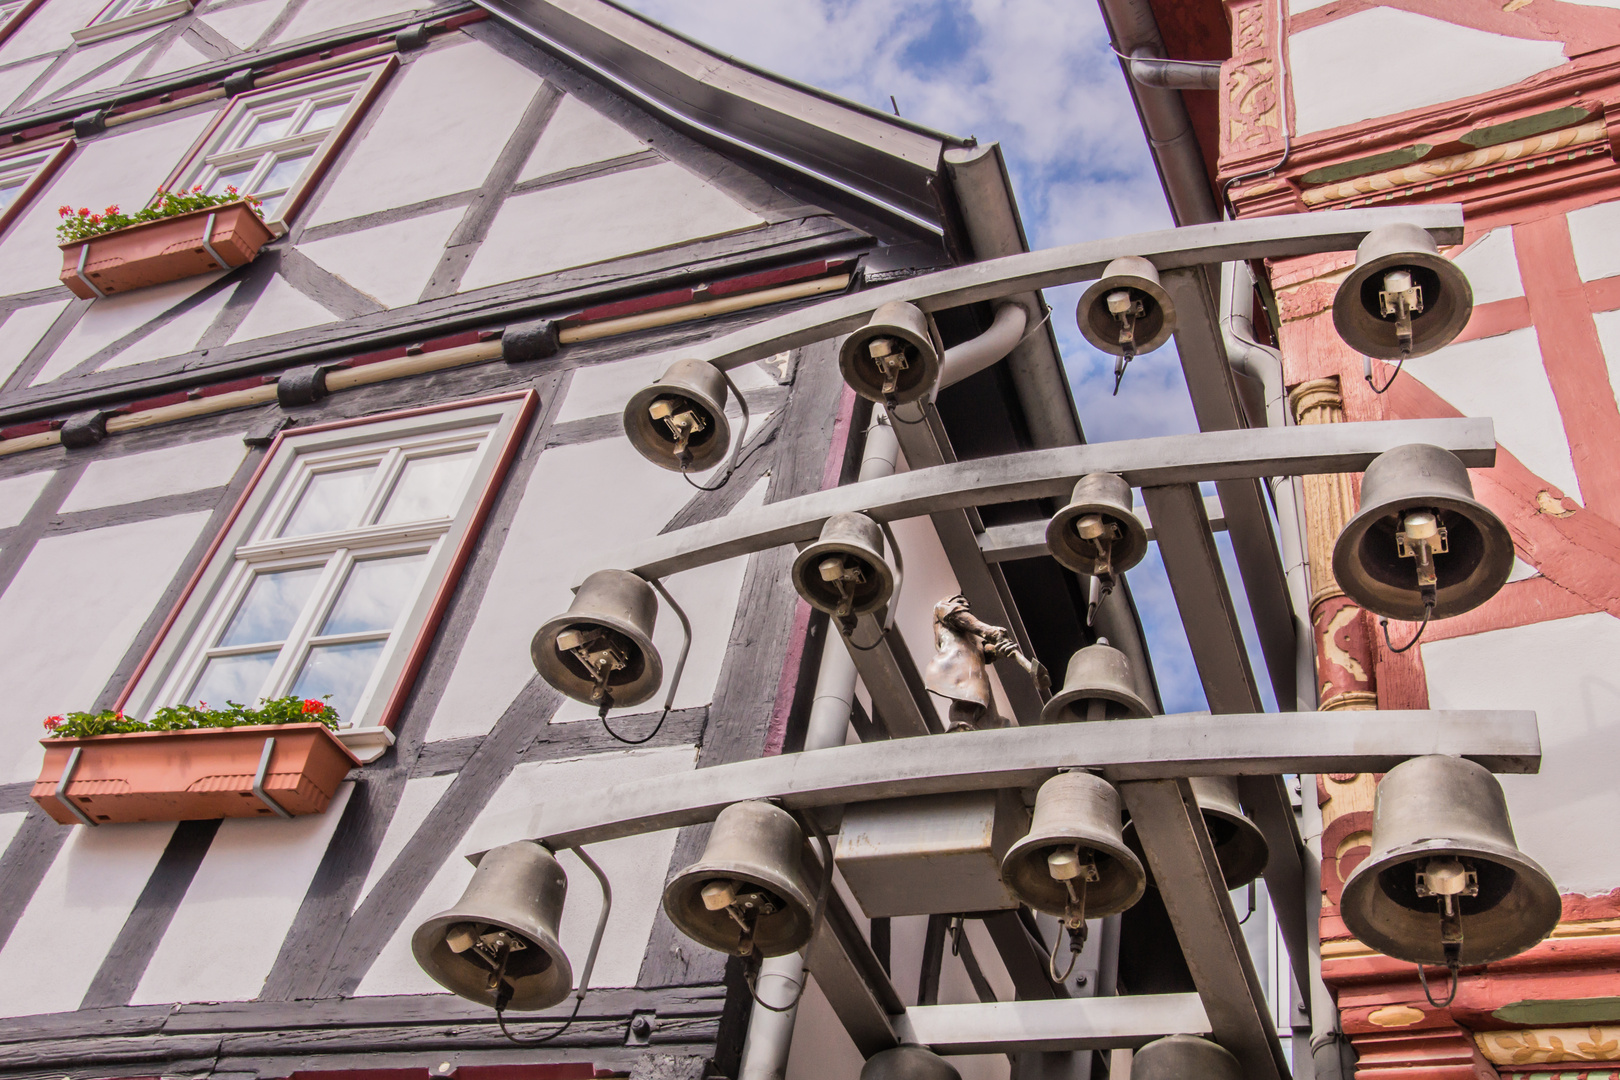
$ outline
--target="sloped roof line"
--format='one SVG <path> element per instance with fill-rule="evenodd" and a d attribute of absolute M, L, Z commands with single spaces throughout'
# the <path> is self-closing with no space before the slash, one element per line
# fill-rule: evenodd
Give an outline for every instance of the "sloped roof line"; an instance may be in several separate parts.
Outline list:
<path fill-rule="evenodd" d="M 480 6 L 527 37 L 613 86 L 678 127 L 756 157 L 864 202 L 878 211 L 937 235 L 943 235 L 942 209 L 934 187 L 944 149 L 973 144 L 783 78 L 728 57 L 607 0 L 477 0 Z"/>

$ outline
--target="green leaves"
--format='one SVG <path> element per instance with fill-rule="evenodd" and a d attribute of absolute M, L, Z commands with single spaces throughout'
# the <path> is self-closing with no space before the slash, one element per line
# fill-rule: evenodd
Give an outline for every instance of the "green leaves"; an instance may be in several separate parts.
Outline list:
<path fill-rule="evenodd" d="M 323 700 L 287 696 L 251 707 L 228 701 L 225 708 L 183 705 L 160 708 L 147 722 L 127 717 L 122 711 L 104 710 L 98 713 L 73 712 L 48 718 L 43 722 L 49 737 L 71 738 L 124 733 L 318 722 L 333 730 L 338 730 L 339 714 Z"/>
<path fill-rule="evenodd" d="M 65 204 L 58 208 L 59 216 L 63 219 L 57 230 L 60 243 L 69 243 L 116 231 L 139 223 L 173 217 L 199 210 L 244 201 L 263 219 L 262 203 L 257 197 L 241 195 L 234 187 L 227 187 L 223 195 L 204 194 L 200 185 L 188 191 L 172 192 L 160 190 L 152 203 L 133 214 L 124 214 L 115 203 L 99 213 L 92 212 L 88 207 L 75 208 Z"/>

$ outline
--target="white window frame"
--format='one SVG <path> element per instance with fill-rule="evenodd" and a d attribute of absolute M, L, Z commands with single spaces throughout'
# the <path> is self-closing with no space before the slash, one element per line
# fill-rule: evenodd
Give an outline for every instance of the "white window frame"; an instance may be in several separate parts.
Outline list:
<path fill-rule="evenodd" d="M 398 66 L 397 56 L 359 63 L 286 84 L 238 95 L 201 137 L 163 187 L 172 190 L 187 190 L 199 184 L 209 189 L 224 169 L 249 161 L 261 161 L 250 181 L 263 177 L 276 155 L 313 148 L 306 166 L 281 195 L 278 207 L 266 206 L 266 221 L 279 234 L 299 211 L 313 187 L 373 101 L 383 82 Z M 329 129 L 317 133 L 293 135 L 245 149 L 240 146 L 260 117 L 289 110 L 294 114 L 293 128 L 310 114 L 320 101 L 344 93 L 351 94 L 346 109 Z M 260 194 L 251 182 L 241 188 L 243 194 Z"/>
<path fill-rule="evenodd" d="M 22 144 L 0 154 L 0 181 L 17 178 L 24 180 L 15 200 L 0 210 L 0 232 L 9 226 L 45 185 L 75 147 L 74 139 L 54 139 L 42 144 Z"/>
<path fill-rule="evenodd" d="M 159 707 L 185 701 L 256 573 L 321 565 L 323 572 L 275 660 L 264 691 L 270 697 L 288 695 L 321 624 L 358 559 L 420 552 L 428 555 L 414 596 L 404 606 L 352 714 L 342 716 L 338 736 L 363 762 L 375 759 L 393 743 L 392 727 L 486 511 L 538 400 L 533 391 L 285 432 L 278 438 L 126 692 L 123 709 L 144 719 Z M 394 525 L 365 525 L 339 531 L 286 538 L 275 537 L 313 474 L 376 461 L 362 522 L 379 514 L 406 459 L 470 449 L 476 452 L 447 518 Z M 352 635 L 375 640 L 377 633 Z"/>
<path fill-rule="evenodd" d="M 73 31 L 71 37 L 78 44 L 86 44 L 171 21 L 189 13 L 193 7 L 193 0 L 113 0 L 100 10 L 87 26 Z"/>

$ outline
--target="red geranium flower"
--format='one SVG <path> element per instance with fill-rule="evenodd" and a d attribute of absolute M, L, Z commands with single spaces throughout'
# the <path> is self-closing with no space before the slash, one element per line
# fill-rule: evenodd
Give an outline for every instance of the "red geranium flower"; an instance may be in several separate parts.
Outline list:
<path fill-rule="evenodd" d="M 118 204 L 114 204 L 107 207 L 104 213 L 110 215 L 118 214 L 120 212 L 120 208 Z"/>
<path fill-rule="evenodd" d="M 302 712 L 305 714 L 317 714 L 322 712 L 326 707 L 324 702 L 316 699 L 304 699 L 302 706 Z"/>
<path fill-rule="evenodd" d="M 68 205 L 61 205 L 58 210 L 59 216 L 64 217 L 72 216 L 73 211 L 72 207 Z"/>
<path fill-rule="evenodd" d="M 87 217 L 91 214 L 87 207 L 81 207 L 78 211 L 78 215 L 81 217 Z"/>
<path fill-rule="evenodd" d="M 53 730 L 65 721 L 62 716 L 49 716 L 43 723 L 45 730 Z"/>

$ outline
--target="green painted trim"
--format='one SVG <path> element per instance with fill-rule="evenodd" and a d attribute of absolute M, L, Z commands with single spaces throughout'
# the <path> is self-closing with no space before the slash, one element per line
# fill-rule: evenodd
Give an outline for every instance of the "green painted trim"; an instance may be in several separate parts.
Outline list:
<path fill-rule="evenodd" d="M 1403 166 L 1419 161 L 1430 153 L 1434 147 L 1427 144 L 1415 144 L 1394 150 L 1315 169 L 1303 174 L 1301 182 L 1308 185 L 1327 184 Z"/>
<path fill-rule="evenodd" d="M 1511 1003 L 1493 1011 L 1492 1016 L 1504 1022 L 1532 1026 L 1546 1026 L 1620 1022 L 1620 997 L 1555 1000 L 1525 1000 Z"/>
<path fill-rule="evenodd" d="M 1578 124 L 1592 115 L 1590 110 L 1571 106 L 1516 119 L 1508 122 L 1475 129 L 1461 136 L 1460 141 L 1469 146 L 1480 148 L 1496 145 Z"/>

